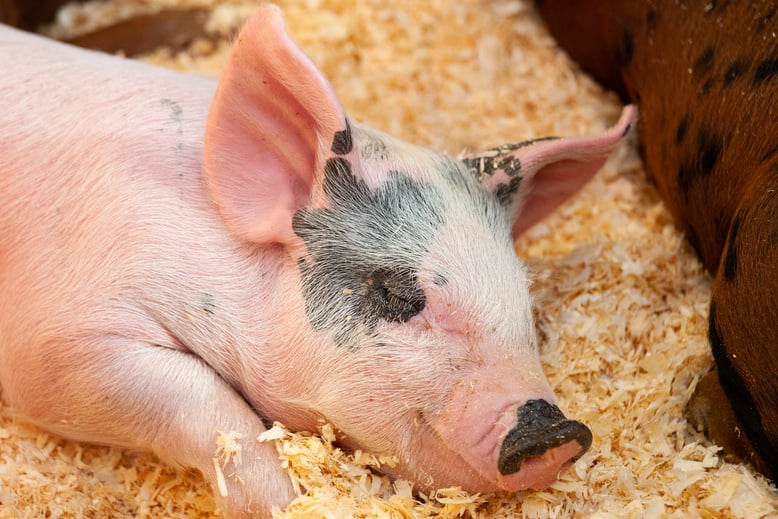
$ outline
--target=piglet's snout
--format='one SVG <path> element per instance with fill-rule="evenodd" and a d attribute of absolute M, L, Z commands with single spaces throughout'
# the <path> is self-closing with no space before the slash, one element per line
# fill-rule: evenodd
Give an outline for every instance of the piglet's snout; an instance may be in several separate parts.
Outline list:
<path fill-rule="evenodd" d="M 589 448 L 592 442 L 592 433 L 586 426 L 579 422 L 567 419 L 559 408 L 543 400 L 529 400 L 517 410 L 518 421 L 503 440 L 498 461 L 498 469 L 501 475 L 501 486 L 507 490 L 517 490 L 527 488 L 543 488 L 551 484 L 573 462 L 580 458 Z"/>

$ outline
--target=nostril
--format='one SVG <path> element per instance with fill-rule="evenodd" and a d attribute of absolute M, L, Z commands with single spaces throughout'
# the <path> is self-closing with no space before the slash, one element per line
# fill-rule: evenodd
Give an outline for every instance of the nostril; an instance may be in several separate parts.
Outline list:
<path fill-rule="evenodd" d="M 580 445 L 581 450 L 571 461 L 579 459 L 589 448 L 592 442 L 592 433 L 586 426 L 579 422 L 567 419 L 559 408 L 543 400 L 530 400 L 518 409 L 518 421 L 515 427 L 508 433 L 503 441 L 498 462 L 498 469 L 501 474 L 506 475 L 518 472 L 524 460 L 528 457 L 540 456 L 552 449 L 566 444 L 574 440 Z"/>

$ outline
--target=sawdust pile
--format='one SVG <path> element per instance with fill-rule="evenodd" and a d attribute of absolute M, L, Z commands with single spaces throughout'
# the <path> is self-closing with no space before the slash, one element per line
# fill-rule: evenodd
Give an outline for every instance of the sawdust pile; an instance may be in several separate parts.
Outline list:
<path fill-rule="evenodd" d="M 646 182 L 633 146 L 622 148 L 580 195 L 517 242 L 517 251 L 535 272 L 536 313 L 545 368 L 565 413 L 588 424 L 595 434 L 592 449 L 558 482 L 545 492 L 472 496 L 451 488 L 416 497 L 405 481 L 391 482 L 373 470 L 379 462 L 366 452 L 348 456 L 334 446 L 331 428 L 302 435 L 275 428 L 268 433 L 302 495 L 277 517 L 620 517 L 778 517 L 778 493 L 747 467 L 723 462 L 717 449 L 689 430 L 681 412 L 702 371 L 712 364 L 705 336 L 710 280 L 672 223 L 656 193 Z M 571 135 L 598 132 L 615 122 L 620 108 L 614 96 L 604 93 L 559 52 L 527 2 L 516 0 L 401 1 L 359 0 L 280 0 L 291 34 L 332 81 L 350 115 L 400 137 L 454 154 L 542 135 Z M 64 441 L 15 420 L 8 408 L 0 408 L 0 517 L 213 517 L 214 502 L 199 475 L 168 469 L 146 455 Z M 192 73 L 218 75 L 229 43 L 219 34 L 229 34 L 260 2 L 220 1 L 211 18 L 214 40 L 196 42 L 186 55 L 172 56 L 162 50 L 146 60 Z M 62 35 L 167 6 L 215 6 L 216 0 L 108 0 L 66 10 L 52 33 Z"/>

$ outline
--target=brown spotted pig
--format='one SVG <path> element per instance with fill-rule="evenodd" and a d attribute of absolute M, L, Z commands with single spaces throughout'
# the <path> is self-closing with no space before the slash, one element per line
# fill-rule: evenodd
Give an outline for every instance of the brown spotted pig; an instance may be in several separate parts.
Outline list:
<path fill-rule="evenodd" d="M 537 0 L 538 8 L 562 47 L 599 81 L 640 106 L 639 135 L 645 166 L 677 222 L 707 268 L 715 276 L 709 315 L 709 338 L 717 369 L 704 379 L 688 409 L 689 416 L 729 450 L 752 461 L 766 475 L 778 476 L 778 4 L 773 0 L 738 1 L 722 0 Z"/>

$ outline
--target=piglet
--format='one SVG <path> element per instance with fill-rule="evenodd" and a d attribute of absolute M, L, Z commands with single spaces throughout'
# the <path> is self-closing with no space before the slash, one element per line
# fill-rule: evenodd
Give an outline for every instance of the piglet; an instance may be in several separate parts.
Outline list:
<path fill-rule="evenodd" d="M 0 28 L 0 266 L 0 379 L 5 400 L 21 415 L 49 431 L 73 439 L 152 451 L 171 465 L 197 468 L 214 488 L 218 506 L 226 517 L 261 516 L 293 499 L 292 487 L 271 445 L 255 441 L 270 421 L 281 421 L 294 430 L 312 430 L 325 420 L 337 426 L 345 448 L 358 448 L 398 460 L 387 472 L 414 481 L 418 488 L 458 485 L 473 492 L 543 488 L 585 452 L 593 438 L 584 424 L 563 417 L 540 367 L 526 269 L 514 254 L 513 238 L 572 194 L 592 176 L 634 123 L 635 111 L 627 107 L 616 127 L 596 137 L 539 140 L 505 146 L 459 160 L 399 141 L 348 118 L 328 82 L 287 36 L 279 9 L 267 4 L 250 18 L 238 36 L 219 83 L 63 45 L 8 28 Z M 240 433 L 241 456 L 219 461 L 225 480 L 217 486 L 216 441 L 220 431 Z"/>

